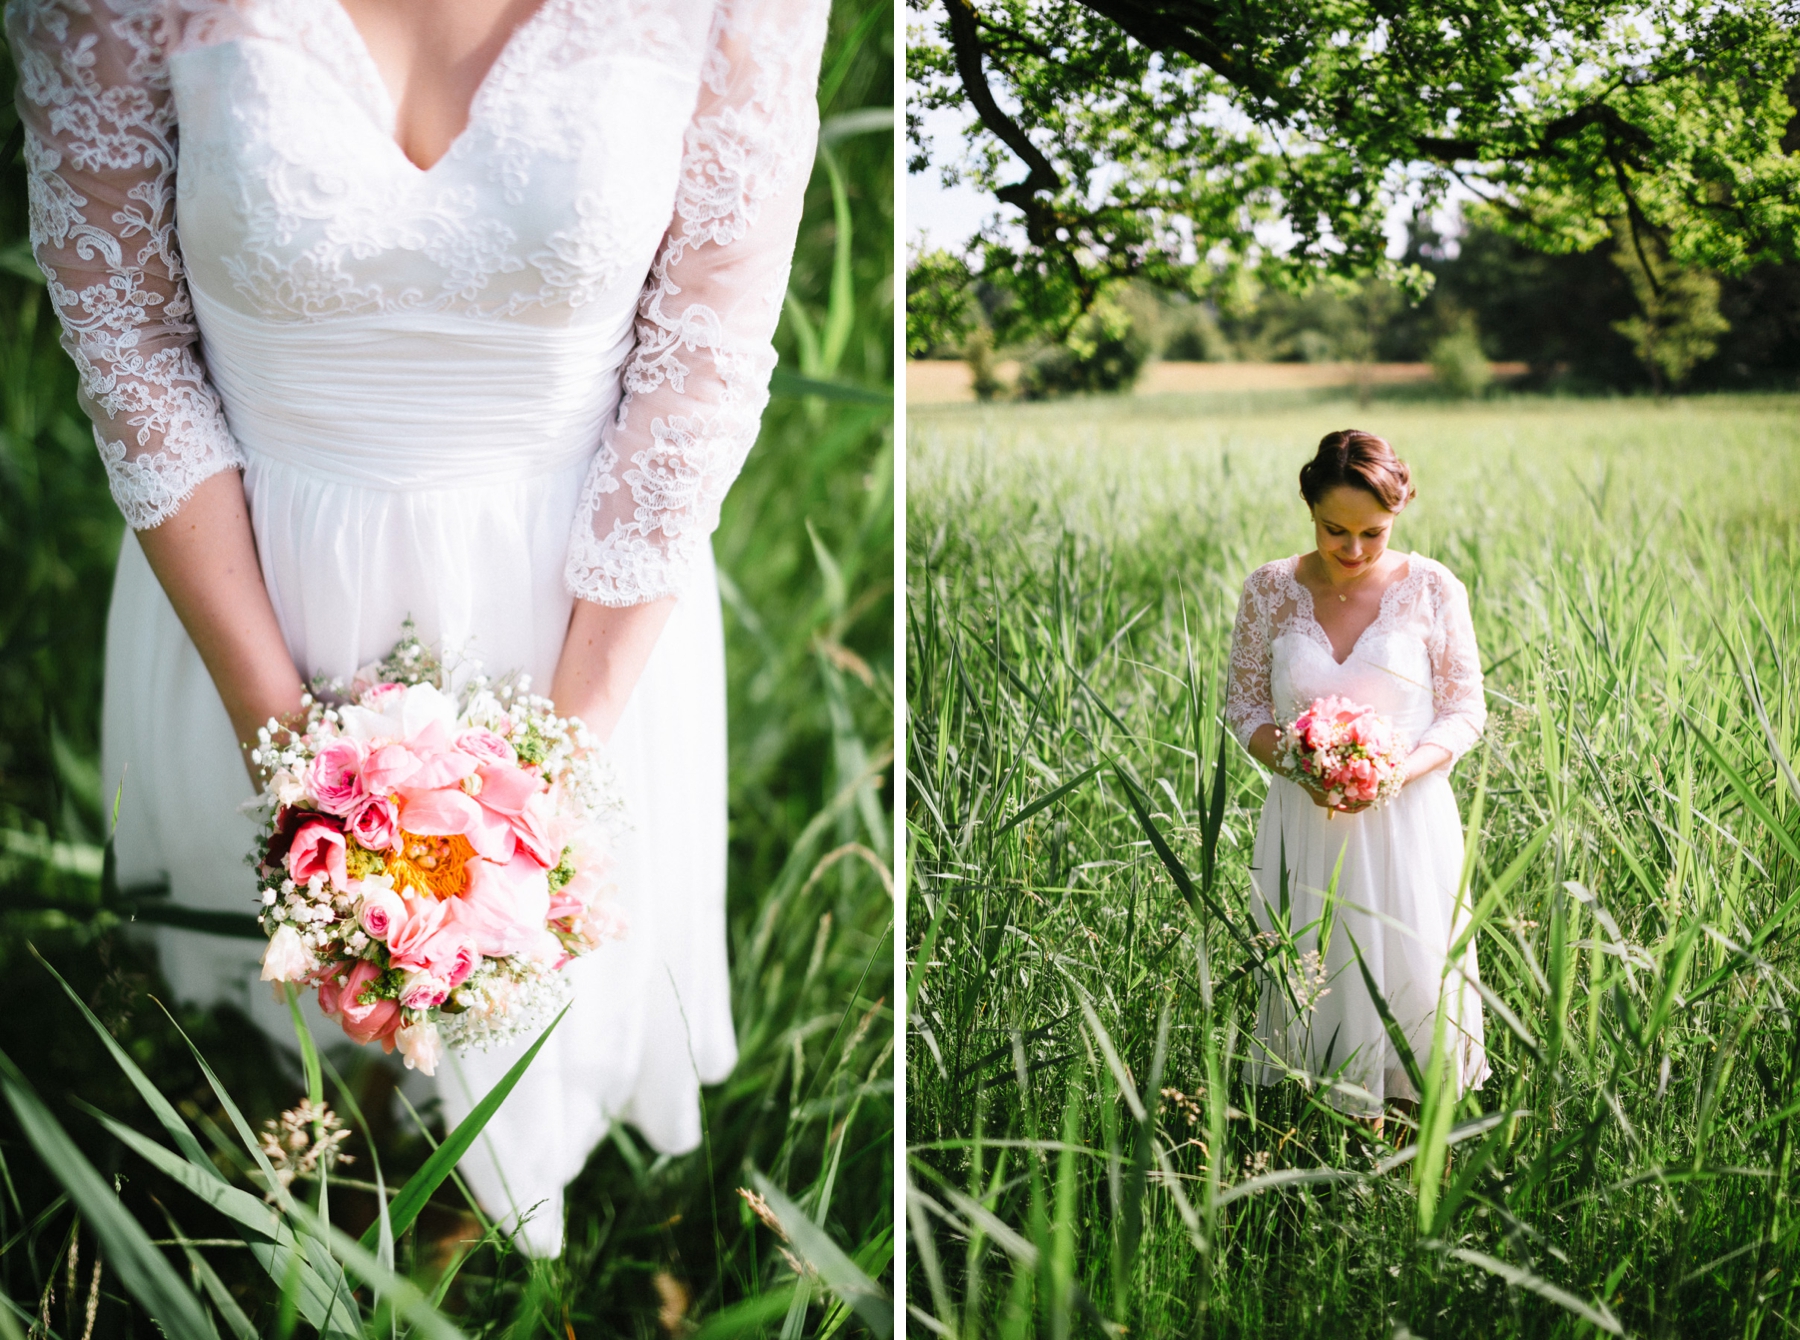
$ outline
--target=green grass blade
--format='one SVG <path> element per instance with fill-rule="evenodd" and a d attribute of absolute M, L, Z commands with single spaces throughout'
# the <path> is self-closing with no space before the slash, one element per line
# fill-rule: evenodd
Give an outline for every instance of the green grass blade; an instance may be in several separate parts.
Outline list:
<path fill-rule="evenodd" d="M 1423 1094 L 1426 1088 L 1425 1080 L 1411 1047 L 1368 968 L 1353 933 L 1345 931 L 1367 990 L 1388 1035 L 1416 1092 Z"/>
<path fill-rule="evenodd" d="M 57 982 L 107 1048 L 108 1052 L 189 1161 L 221 1181 L 223 1177 L 203 1151 L 191 1130 L 175 1109 L 124 1050 L 59 973 L 33 947 L 32 954 Z"/>
<path fill-rule="evenodd" d="M 1623 1336 L 1624 1328 L 1603 1302 L 1588 1303 L 1573 1294 L 1526 1270 L 1479 1252 L 1463 1248 L 1452 1248 L 1448 1254 L 1452 1258 L 1480 1268 L 1505 1280 L 1508 1284 L 1531 1292 L 1557 1305 L 1608 1334 Z"/>
<path fill-rule="evenodd" d="M 180 1242 L 193 1276 L 197 1278 L 213 1306 L 237 1340 L 259 1340 L 256 1329 L 211 1265 L 189 1242 L 186 1236 L 167 1209 L 159 1205 L 169 1228 L 171 1237 Z"/>
<path fill-rule="evenodd" d="M 27 1139 L 68 1194 L 104 1247 L 106 1257 L 123 1283 L 170 1340 L 218 1340 L 218 1334 L 204 1308 L 120 1202 L 118 1198 L 46 1108 L 11 1059 L 0 1052 L 0 1086 Z"/>
<path fill-rule="evenodd" d="M 893 1306 L 884 1293 L 819 1226 L 815 1224 L 761 1172 L 752 1167 L 750 1174 L 752 1181 L 788 1234 L 797 1254 L 814 1269 L 834 1293 L 852 1306 L 878 1340 L 887 1340 L 893 1329 Z"/>
<path fill-rule="evenodd" d="M 1102 762 L 1095 764 L 1071 780 L 1026 806 L 995 831 L 995 837 L 999 837 L 1067 796 L 1089 780 L 1107 765 Z"/>
<path fill-rule="evenodd" d="M 391 1230 L 396 1238 L 407 1231 L 438 1187 L 447 1178 L 535 1058 L 568 1010 L 566 1005 L 532 1045 L 434 1151 L 426 1162 L 397 1193 L 390 1209 Z M 378 1221 L 364 1233 L 361 1246 L 364 1251 L 373 1252 L 379 1244 L 381 1227 Z"/>

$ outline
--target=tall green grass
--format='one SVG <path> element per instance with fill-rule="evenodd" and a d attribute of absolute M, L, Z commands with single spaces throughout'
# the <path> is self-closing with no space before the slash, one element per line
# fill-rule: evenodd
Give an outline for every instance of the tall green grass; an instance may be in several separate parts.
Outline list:
<path fill-rule="evenodd" d="M 1778 398 L 1592 402 L 1515 400 L 1470 407 L 1220 397 L 913 411 L 908 421 L 909 1301 L 916 1329 L 938 1335 L 1781 1336 L 1800 1329 L 1794 1149 L 1800 1112 L 1800 786 L 1792 767 L 1800 745 L 1800 401 Z M 1312 547 L 1295 473 L 1323 432 L 1352 424 L 1382 432 L 1413 465 L 1420 497 L 1399 523 L 1395 544 L 1443 559 L 1469 586 L 1488 687 L 1489 731 L 1453 776 L 1466 825 L 1492 1078 L 1458 1102 L 1442 1081 L 1443 1046 L 1417 1058 L 1427 1084 L 1414 1129 L 1390 1120 L 1384 1138 L 1341 1116 L 1299 1079 L 1260 1089 L 1242 1080 L 1258 990 L 1245 945 L 1249 853 L 1267 776 L 1220 728 L 1223 669 L 1240 582 L 1257 563 Z"/>
<path fill-rule="evenodd" d="M 703 1092 L 706 1145 L 683 1158 L 656 1157 L 627 1127 L 613 1132 L 570 1192 L 568 1254 L 557 1264 L 531 1264 L 492 1242 L 461 1265 L 443 1308 L 469 1335 L 860 1334 L 880 1315 L 858 1276 L 892 1296 L 892 942 L 888 772 L 892 755 L 892 147 L 879 111 L 893 103 L 891 7 L 847 2 L 834 11 L 820 97 L 827 132 L 809 192 L 779 344 L 783 360 L 761 439 L 727 501 L 715 545 L 725 591 L 730 733 L 729 929 L 740 1062 L 730 1079 Z M 231 1010 L 160 1012 L 169 995 L 152 958 L 107 908 L 101 872 L 110 798 L 100 796 L 97 760 L 101 637 L 120 527 L 26 246 L 23 164 L 12 135 L 10 64 L 1 60 L 0 141 L 11 146 L 0 166 L 0 585 L 0 1051 L 141 1228 L 167 1242 L 166 1206 L 193 1240 L 232 1242 L 234 1226 L 120 1143 L 82 1103 L 143 1132 L 156 1129 L 137 1089 L 27 947 L 41 951 L 243 1188 L 243 1157 L 200 1054 L 253 1128 L 294 1105 L 309 1087 L 298 1065 Z M 0 1113 L 0 1293 L 22 1312 L 0 1312 L 0 1337 L 40 1319 L 39 1335 L 83 1337 L 96 1242 L 92 1216 L 69 1205 L 64 1168 L 47 1166 L 10 1112 Z M 393 1099 L 391 1070 L 362 1054 L 339 1050 L 327 1098 L 358 1132 L 348 1145 L 359 1161 L 330 1190 L 334 1222 L 359 1234 L 374 1216 L 374 1155 L 391 1191 L 428 1162 L 442 1126 L 426 1111 L 422 1130 Z M 241 1246 L 195 1248 L 258 1335 L 313 1329 Z M 446 1245 L 482 1232 L 453 1183 L 444 1183 L 397 1247 L 398 1270 L 430 1290 L 441 1278 Z M 147 1310 L 102 1242 L 94 1336 L 151 1334 Z M 183 1249 L 160 1249 L 224 1331 L 233 1323 Z M 738 1189 L 760 1190 L 791 1235 L 798 1276 Z"/>

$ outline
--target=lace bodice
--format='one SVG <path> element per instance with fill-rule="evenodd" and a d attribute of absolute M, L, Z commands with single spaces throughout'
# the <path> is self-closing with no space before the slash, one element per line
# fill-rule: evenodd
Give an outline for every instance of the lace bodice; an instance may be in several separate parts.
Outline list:
<path fill-rule="evenodd" d="M 1453 763 L 1480 738 L 1486 715 L 1481 670 L 1465 587 L 1442 563 L 1412 553 L 1406 573 L 1384 590 L 1378 614 L 1340 665 L 1314 611 L 1312 593 L 1296 578 L 1298 556 L 1263 564 L 1246 580 L 1237 612 L 1230 657 L 1225 715 L 1228 726 L 1245 745 L 1260 725 L 1290 722 L 1312 698 L 1335 692 L 1377 708 L 1412 745 L 1435 744 L 1449 751 Z"/>
<path fill-rule="evenodd" d="M 627 605 L 678 592 L 718 520 L 719 503 L 755 439 L 775 358 L 772 345 L 816 138 L 815 88 L 828 0 L 548 0 L 515 31 L 475 95 L 466 129 L 430 170 L 418 169 L 394 142 L 394 104 L 359 34 L 337 0 L 11 0 L 6 10 L 29 166 L 32 245 L 47 278 L 117 502 L 134 529 L 160 525 L 210 475 L 246 462 L 234 407 L 207 375 L 207 347 L 238 336 L 279 343 L 283 331 L 424 329 L 449 343 L 522 327 L 593 352 L 593 374 L 620 382 L 619 408 L 595 439 L 564 575 L 576 596 Z"/>

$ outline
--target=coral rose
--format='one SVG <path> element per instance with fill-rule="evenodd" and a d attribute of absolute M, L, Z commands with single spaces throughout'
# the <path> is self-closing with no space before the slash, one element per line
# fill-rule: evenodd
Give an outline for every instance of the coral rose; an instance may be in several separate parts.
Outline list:
<path fill-rule="evenodd" d="M 348 886 L 345 837 L 337 824 L 320 816 L 313 815 L 300 825 L 286 854 L 286 864 L 290 875 L 296 882 L 307 883 L 316 875 L 323 875 L 340 889 Z"/>

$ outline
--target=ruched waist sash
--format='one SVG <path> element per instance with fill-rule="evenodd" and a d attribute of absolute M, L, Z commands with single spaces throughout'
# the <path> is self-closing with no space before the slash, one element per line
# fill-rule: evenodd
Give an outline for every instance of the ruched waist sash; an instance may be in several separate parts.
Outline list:
<path fill-rule="evenodd" d="M 618 369 L 632 347 L 632 333 L 530 325 L 444 315 L 350 317 L 313 324 L 268 321 L 235 311 L 196 288 L 193 295 L 209 376 L 222 397 L 230 430 L 251 460 L 269 459 L 364 488 L 403 490 L 478 486 L 558 472 L 590 457 L 619 398 Z"/>

